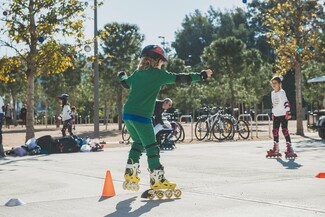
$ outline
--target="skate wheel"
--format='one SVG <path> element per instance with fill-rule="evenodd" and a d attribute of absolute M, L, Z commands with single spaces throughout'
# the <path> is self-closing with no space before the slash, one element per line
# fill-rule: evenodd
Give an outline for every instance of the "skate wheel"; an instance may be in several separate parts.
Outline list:
<path fill-rule="evenodd" d="M 165 195 L 168 199 L 172 197 L 173 194 L 171 190 L 166 190 L 165 193 Z"/>
<path fill-rule="evenodd" d="M 123 184 L 123 188 L 124 190 L 128 189 L 128 182 L 124 181 Z"/>
<path fill-rule="evenodd" d="M 164 195 L 163 191 L 159 190 L 157 190 L 156 193 L 158 199 L 162 199 Z"/>
<path fill-rule="evenodd" d="M 131 188 L 132 191 L 138 191 L 139 190 L 139 186 L 135 183 L 132 183 Z"/>
<path fill-rule="evenodd" d="M 180 189 L 176 189 L 174 193 L 174 196 L 178 198 L 182 195 L 182 193 Z"/>
<path fill-rule="evenodd" d="M 129 186 L 129 190 L 133 191 L 134 190 L 134 186 L 133 183 L 130 183 Z"/>
<path fill-rule="evenodd" d="M 153 190 L 149 190 L 151 191 L 148 191 L 148 197 L 150 200 L 154 199 L 155 195 L 154 191 Z"/>

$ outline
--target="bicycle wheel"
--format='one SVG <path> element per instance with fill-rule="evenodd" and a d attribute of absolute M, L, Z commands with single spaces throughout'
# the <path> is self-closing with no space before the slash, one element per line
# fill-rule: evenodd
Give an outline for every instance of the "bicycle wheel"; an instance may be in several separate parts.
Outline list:
<path fill-rule="evenodd" d="M 130 140 L 130 134 L 129 134 L 125 124 L 124 124 L 122 128 L 122 140 L 126 142 Z"/>
<path fill-rule="evenodd" d="M 171 134 L 171 137 L 169 139 L 175 142 L 180 141 L 182 134 L 182 128 L 180 124 L 176 122 L 173 122 L 171 123 L 173 130 Z"/>
<path fill-rule="evenodd" d="M 237 131 L 242 138 L 245 139 L 249 138 L 250 132 L 249 127 L 247 122 L 242 120 L 239 120 L 237 126 Z"/>
<path fill-rule="evenodd" d="M 213 135 L 216 139 L 220 140 L 220 141 L 225 139 L 229 137 L 232 132 L 233 125 L 231 121 L 228 119 L 220 119 L 222 120 L 217 120 L 213 125 L 212 129 Z"/>
<path fill-rule="evenodd" d="M 180 136 L 178 141 L 182 142 L 183 140 L 184 142 L 185 136 L 185 132 L 183 126 L 178 122 L 176 123 L 179 125 L 180 131 Z"/>
<path fill-rule="evenodd" d="M 196 138 L 200 141 L 204 139 L 208 134 L 208 124 L 205 120 L 201 119 L 196 123 L 195 128 L 195 134 Z"/>

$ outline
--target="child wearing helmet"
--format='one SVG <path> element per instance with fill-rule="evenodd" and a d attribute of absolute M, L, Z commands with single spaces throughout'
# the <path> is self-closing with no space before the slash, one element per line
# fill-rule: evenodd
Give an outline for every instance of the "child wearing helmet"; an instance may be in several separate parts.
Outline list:
<path fill-rule="evenodd" d="M 72 130 L 72 126 L 74 122 L 74 117 L 72 114 L 72 112 L 70 106 L 68 102 L 68 99 L 69 95 L 64 93 L 65 94 L 61 94 L 58 98 L 61 100 L 62 104 L 62 111 L 60 115 L 60 119 L 61 118 L 63 122 L 63 126 L 61 132 L 62 132 L 62 136 L 65 137 L 66 135 L 66 130 L 68 129 L 69 134 L 72 135 L 73 135 Z"/>
<path fill-rule="evenodd" d="M 280 157 L 282 156 L 279 150 L 279 129 L 281 124 L 283 134 L 285 138 L 286 142 L 287 150 L 285 153 L 285 157 L 290 159 L 298 156 L 294 151 L 292 147 L 288 127 L 288 120 L 291 119 L 290 107 L 290 103 L 288 100 L 285 92 L 282 88 L 282 77 L 276 76 L 271 79 L 271 85 L 273 89 L 272 94 L 271 92 L 272 108 L 273 131 L 274 144 L 273 148 L 268 151 L 266 157 Z"/>
<path fill-rule="evenodd" d="M 142 51 L 140 55 L 140 61 L 136 70 L 128 77 L 124 71 L 118 72 L 118 78 L 121 84 L 125 88 L 129 88 L 130 90 L 127 100 L 123 107 L 123 120 L 133 141 L 128 158 L 124 177 L 126 181 L 122 184 L 124 189 L 134 190 L 138 190 L 140 178 L 138 177 L 139 169 L 139 160 L 143 150 L 146 150 L 147 159 L 150 175 L 150 185 L 151 189 L 142 196 L 153 198 L 156 194 L 160 199 L 163 195 L 161 189 L 167 189 L 165 195 L 170 198 L 173 193 L 178 198 L 181 193 L 179 189 L 175 190 L 176 184 L 168 181 L 164 175 L 164 168 L 160 162 L 159 147 L 158 147 L 151 119 L 153 115 L 156 99 L 162 85 L 180 83 L 190 84 L 193 82 L 204 81 L 214 73 L 209 69 L 204 70 L 199 73 L 179 74 L 171 73 L 161 69 L 162 65 L 169 60 L 163 49 L 157 45 L 147 45 Z"/>

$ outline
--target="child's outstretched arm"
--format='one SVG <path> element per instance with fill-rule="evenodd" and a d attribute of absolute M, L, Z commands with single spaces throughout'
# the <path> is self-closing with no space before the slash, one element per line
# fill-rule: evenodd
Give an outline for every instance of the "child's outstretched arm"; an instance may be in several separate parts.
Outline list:
<path fill-rule="evenodd" d="M 213 73 L 211 69 L 205 69 L 207 70 L 203 70 L 199 73 L 191 73 L 187 74 L 183 73 L 177 74 L 171 73 L 167 73 L 167 75 L 172 76 L 174 76 L 173 80 L 169 80 L 171 81 L 167 83 L 187 84 L 191 84 L 192 82 L 203 81 L 207 80 L 207 78 L 211 77 Z"/>
<path fill-rule="evenodd" d="M 117 76 L 122 87 L 127 89 L 131 88 L 130 87 L 127 81 L 128 79 L 128 78 L 127 74 L 123 71 L 119 71 L 117 74 Z"/>

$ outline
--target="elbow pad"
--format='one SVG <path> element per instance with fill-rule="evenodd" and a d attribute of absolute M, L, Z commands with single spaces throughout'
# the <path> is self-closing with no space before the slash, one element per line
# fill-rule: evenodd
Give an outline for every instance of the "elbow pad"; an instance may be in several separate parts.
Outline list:
<path fill-rule="evenodd" d="M 119 71 L 117 74 L 117 76 L 122 87 L 128 89 L 129 89 L 129 87 L 126 82 L 125 80 L 127 79 L 127 76 L 125 72 L 123 71 Z"/>
<path fill-rule="evenodd" d="M 290 107 L 290 102 L 288 101 L 284 103 L 284 108 L 289 110 L 290 112 L 291 105 Z"/>
<path fill-rule="evenodd" d="M 179 84 L 185 83 L 186 84 L 191 84 L 192 80 L 192 79 L 191 75 L 178 74 L 177 76 L 176 74 L 176 83 Z"/>
<path fill-rule="evenodd" d="M 200 72 L 200 76 L 202 81 L 206 81 L 208 77 L 207 74 L 205 70 L 203 70 Z"/>
<path fill-rule="evenodd" d="M 125 80 L 121 80 L 123 81 L 120 81 L 121 86 L 124 88 L 129 89 L 130 88 L 127 84 Z"/>

